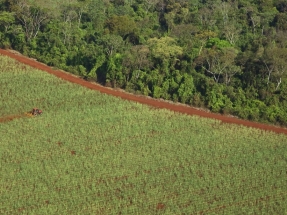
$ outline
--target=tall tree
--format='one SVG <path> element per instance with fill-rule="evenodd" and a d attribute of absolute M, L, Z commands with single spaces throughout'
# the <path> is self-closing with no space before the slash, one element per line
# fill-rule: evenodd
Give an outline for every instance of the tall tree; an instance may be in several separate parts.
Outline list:
<path fill-rule="evenodd" d="M 218 49 L 220 48 L 214 47 L 210 49 L 204 49 L 203 53 L 201 54 L 197 60 L 197 62 L 207 73 L 211 74 L 215 82 L 218 83 L 222 77 L 222 79 L 226 85 L 230 83 L 232 77 L 237 73 L 241 71 L 240 67 L 236 66 L 235 64 L 235 60 L 237 55 L 237 51 L 233 48 L 229 47 Z"/>
<path fill-rule="evenodd" d="M 279 88 L 282 82 L 282 78 L 287 76 L 287 48 L 279 48 L 275 46 L 271 46 L 266 48 L 263 55 L 263 61 L 265 65 L 268 72 L 267 79 L 267 83 L 268 85 L 271 80 L 276 82 L 276 90 Z"/>
<path fill-rule="evenodd" d="M 36 5 L 34 2 L 30 3 L 30 1 L 26 0 L 10 0 L 11 8 L 11 10 L 15 13 L 18 20 L 20 21 L 24 28 L 26 40 L 29 42 L 30 41 L 37 36 L 41 26 L 48 20 L 49 16 L 49 14 L 47 10 Z"/>
<path fill-rule="evenodd" d="M 12 13 L 4 11 L 5 12 L 0 12 L 0 25 L 1 31 L 7 33 L 12 26 L 13 23 L 14 25 L 15 20 L 14 13 Z"/>
<path fill-rule="evenodd" d="M 156 38 L 152 38 L 147 41 L 147 43 L 151 51 L 153 57 L 158 61 L 158 65 L 164 66 L 169 68 L 174 66 L 174 65 L 179 59 L 182 55 L 183 51 L 182 47 L 178 46 L 176 43 L 175 39 L 174 39 L 170 37 L 162 37 L 158 39 Z"/>

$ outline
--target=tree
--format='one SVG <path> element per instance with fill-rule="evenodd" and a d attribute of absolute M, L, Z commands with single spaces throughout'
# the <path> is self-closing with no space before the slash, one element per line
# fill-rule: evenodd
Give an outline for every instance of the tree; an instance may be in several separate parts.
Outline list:
<path fill-rule="evenodd" d="M 267 48 L 264 51 L 263 57 L 263 61 L 265 65 L 268 72 L 267 79 L 267 83 L 268 85 L 271 80 L 275 80 L 275 81 L 277 85 L 275 90 L 277 90 L 281 84 L 282 82 L 282 78 L 285 77 L 287 70 L 287 48 L 279 48 L 275 46 L 272 46 Z"/>
<path fill-rule="evenodd" d="M 3 11 L 5 12 L 0 12 L 0 46 L 2 47 L 9 48 L 11 47 L 11 43 L 12 37 L 15 37 L 18 33 L 19 30 L 17 30 L 18 27 L 14 25 L 15 23 L 15 21 L 14 14 L 9 12 Z"/>
<path fill-rule="evenodd" d="M 124 38 L 129 34 L 133 33 L 135 31 L 136 25 L 132 18 L 125 15 L 123 16 L 113 16 L 107 20 L 105 25 L 109 31 L 109 32 L 113 34 L 117 34 L 123 37 Z"/>
<path fill-rule="evenodd" d="M 221 21 L 222 21 L 224 27 L 229 21 L 230 17 L 229 16 L 231 10 L 232 12 L 232 6 L 230 2 L 229 1 L 225 2 L 227 1 L 223 1 L 219 0 L 221 1 L 214 1 L 214 6 L 213 6 L 216 11 L 218 11 L 221 17 Z"/>
<path fill-rule="evenodd" d="M 90 0 L 81 0 L 79 1 L 78 1 L 76 5 L 75 5 L 78 16 L 78 26 L 79 28 L 82 20 L 83 13 L 87 13 L 88 12 L 88 8 L 90 3 Z"/>
<path fill-rule="evenodd" d="M 211 85 L 207 91 L 207 93 L 206 98 L 208 107 L 214 112 L 220 112 L 224 110 L 230 109 L 232 108 L 232 103 L 228 97 L 224 94 L 224 85 L 220 85 L 216 84 L 215 85 Z M 227 110 L 229 111 L 231 110 Z"/>
<path fill-rule="evenodd" d="M 235 49 L 231 47 L 227 47 L 221 48 L 214 47 L 210 49 L 204 49 L 203 53 L 202 54 L 197 60 L 197 61 L 206 72 L 212 75 L 215 82 L 218 83 L 221 77 L 224 81 L 227 86 L 230 83 L 231 79 L 235 74 L 240 72 L 241 71 L 240 67 L 236 66 L 235 63 L 235 59 L 237 55 L 238 51 Z"/>
<path fill-rule="evenodd" d="M 183 54 L 183 50 L 182 47 L 178 46 L 176 43 L 175 39 L 174 39 L 170 37 L 162 37 L 158 39 L 156 38 L 152 38 L 147 41 L 148 47 L 149 47 L 151 51 L 151 55 L 153 58 L 157 67 L 159 67 L 161 71 L 162 72 L 167 75 L 171 72 L 170 71 L 176 69 L 174 68 L 176 64 L 179 60 Z"/>
<path fill-rule="evenodd" d="M 12 25 L 15 21 L 14 13 L 12 13 L 4 11 L 5 12 L 1 12 L 0 15 L 0 27 L 3 27 L 3 29 L 5 33 L 8 32 L 8 31 L 11 27 Z"/>
<path fill-rule="evenodd" d="M 150 51 L 148 47 L 144 45 L 138 45 L 136 46 L 132 46 L 128 52 L 127 52 L 123 62 L 124 66 L 131 69 L 132 70 L 143 70 L 150 67 L 151 63 L 149 59 Z"/>
<path fill-rule="evenodd" d="M 202 31 L 198 33 L 195 35 L 195 39 L 196 37 L 200 42 L 200 46 L 198 54 L 199 56 L 201 53 L 202 49 L 206 44 L 207 40 L 209 40 L 209 39 L 214 37 L 218 35 L 215 32 L 211 31 Z"/>
<path fill-rule="evenodd" d="M 123 55 L 120 53 L 124 52 L 124 42 L 121 36 L 117 35 L 109 34 L 105 35 L 101 38 L 101 44 L 106 54 L 106 66 L 105 71 L 102 71 L 102 74 L 99 75 L 100 79 L 105 82 L 109 87 L 110 82 L 114 88 L 115 87 L 117 83 L 117 77 L 122 74 L 122 67 Z M 102 80 L 105 79 L 107 80 Z"/>
<path fill-rule="evenodd" d="M 193 77 L 190 75 L 186 73 L 183 76 L 183 80 L 178 90 L 178 94 L 181 102 L 183 103 L 190 102 L 195 89 L 193 81 Z"/>
<path fill-rule="evenodd" d="M 287 16 L 286 12 L 284 13 L 280 13 L 275 16 L 275 24 L 277 28 L 277 29 L 284 30 L 286 31 L 287 29 L 287 21 L 286 23 Z"/>
<path fill-rule="evenodd" d="M 26 40 L 29 41 L 36 37 L 39 31 L 41 26 L 48 20 L 49 16 L 48 12 L 44 9 L 34 4 L 29 4 L 31 3 L 27 0 L 11 0 L 11 10 L 15 13 L 17 18 L 22 24 L 24 28 Z"/>
<path fill-rule="evenodd" d="M 235 20 L 232 20 L 225 24 L 223 29 L 223 33 L 226 39 L 230 44 L 234 45 L 237 41 L 242 30 L 240 26 L 236 25 Z"/>
<path fill-rule="evenodd" d="M 198 16 L 199 22 L 201 26 L 204 30 L 209 30 L 210 32 L 215 25 L 216 21 L 213 12 L 214 14 L 213 10 L 207 7 L 203 7 L 197 12 Z"/>
<path fill-rule="evenodd" d="M 108 35 L 104 35 L 101 39 L 101 44 L 102 44 L 107 55 L 109 57 L 116 53 L 117 51 L 123 47 L 124 43 L 123 39 L 120 36 L 112 34 L 106 34 Z"/>
<path fill-rule="evenodd" d="M 143 0 L 143 6 L 145 9 L 147 14 L 150 10 L 151 10 L 155 8 L 155 7 L 159 2 L 161 0 Z"/>
<path fill-rule="evenodd" d="M 106 18 L 106 12 L 109 6 L 108 7 L 109 3 L 107 0 L 104 1 L 102 0 L 90 0 L 87 11 L 87 15 L 89 20 L 93 25 L 93 26 L 97 32 L 103 32 L 105 22 Z"/>
<path fill-rule="evenodd" d="M 152 38 L 147 41 L 148 45 L 151 50 L 153 55 L 155 58 L 163 60 L 172 58 L 176 58 L 183 54 L 183 51 L 181 47 L 176 45 L 176 43 L 175 39 L 165 36 L 167 37 L 162 37 L 158 39 L 156 38 Z"/>
<path fill-rule="evenodd" d="M 121 77 L 123 76 L 122 73 L 122 55 L 119 53 L 117 53 L 112 56 L 109 57 L 107 61 L 107 66 L 106 83 L 110 84 L 111 82 L 112 86 L 113 87 L 117 87 L 117 83 L 119 82 L 121 88 L 123 84 L 123 81 Z"/>
<path fill-rule="evenodd" d="M 278 13 L 278 10 L 274 7 L 273 6 L 273 2 L 272 0 L 270 1 L 266 0 L 268 1 L 262 1 L 262 3 L 260 5 L 260 10 L 261 10 L 259 14 L 260 18 L 260 22 L 261 32 L 262 36 L 264 33 L 265 28 L 266 30 L 270 28 L 270 23 L 272 23 L 273 22 L 275 18 Z"/>
<path fill-rule="evenodd" d="M 126 52 L 123 59 L 123 63 L 122 63 L 124 68 L 123 72 L 124 72 L 126 78 L 126 82 L 129 82 L 130 77 L 131 79 L 131 73 L 135 82 L 136 82 L 140 76 L 143 71 L 147 71 L 151 68 L 152 64 L 151 60 L 150 59 L 150 51 L 148 47 L 144 45 L 136 45 L 138 46 L 133 46 L 128 50 Z"/>

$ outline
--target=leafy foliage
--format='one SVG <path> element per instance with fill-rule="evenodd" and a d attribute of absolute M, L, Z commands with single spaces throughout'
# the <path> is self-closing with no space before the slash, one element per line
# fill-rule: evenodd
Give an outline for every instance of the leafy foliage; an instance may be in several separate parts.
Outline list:
<path fill-rule="evenodd" d="M 282 112 L 286 111 L 286 100 L 284 94 L 287 64 L 286 55 L 287 42 L 286 9 L 286 1 L 280 0 L 256 1 L 208 0 L 204 1 L 194 0 L 126 0 L 66 0 L 62 1 L 48 0 L 0 0 L 0 46 L 4 48 L 12 48 L 48 64 L 82 76 L 87 79 L 96 81 L 104 85 L 122 88 L 129 91 L 190 104 L 197 104 L 211 108 L 210 104 L 217 104 L 214 97 L 225 98 L 211 111 L 224 112 L 228 109 L 230 113 L 245 118 L 251 118 L 244 114 L 244 109 L 254 110 L 253 104 L 259 101 L 264 103 L 259 112 L 255 110 L 254 114 L 263 113 L 258 117 L 253 117 L 258 120 L 287 125 L 287 119 L 280 117 L 280 123 L 262 112 L 274 105 Z M 239 108 L 240 101 L 244 97 L 249 101 Z M 239 93 L 238 98 L 231 96 L 228 92 Z M 212 96 L 213 89 L 222 95 Z"/>

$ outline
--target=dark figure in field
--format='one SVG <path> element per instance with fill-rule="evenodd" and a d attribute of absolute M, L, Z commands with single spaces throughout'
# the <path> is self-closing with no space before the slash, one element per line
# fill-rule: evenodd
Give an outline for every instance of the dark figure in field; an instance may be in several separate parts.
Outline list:
<path fill-rule="evenodd" d="M 34 116 L 41 115 L 42 114 L 42 110 L 41 110 L 37 108 L 33 108 L 32 112 L 31 112 Z"/>

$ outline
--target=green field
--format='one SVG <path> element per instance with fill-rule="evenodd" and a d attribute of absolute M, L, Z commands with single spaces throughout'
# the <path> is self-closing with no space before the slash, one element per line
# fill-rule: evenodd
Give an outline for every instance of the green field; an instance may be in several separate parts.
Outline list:
<path fill-rule="evenodd" d="M 0 214 L 165 214 L 287 214 L 287 143 L 286 136 L 229 124 L 223 124 L 219 121 L 180 114 L 164 110 L 155 109 L 144 105 L 119 99 L 69 83 L 46 73 L 32 69 L 0 55 L 0 118 L 11 116 L 21 116 L 14 120 L 0 123 Z M 43 116 L 27 117 L 23 113 L 32 109 L 34 106 L 43 110 Z"/>

